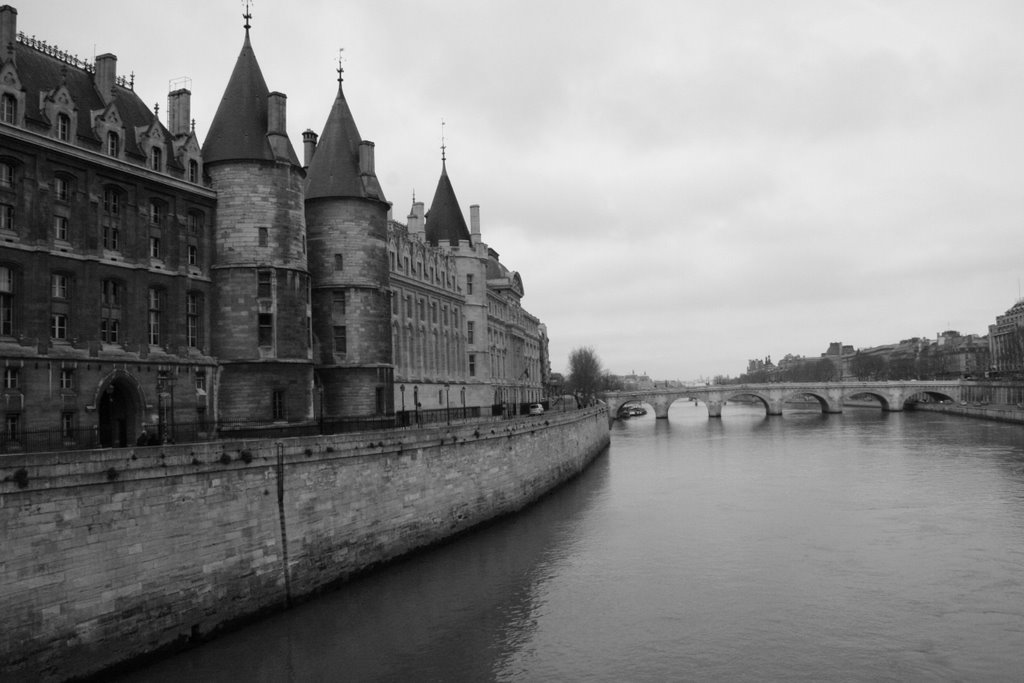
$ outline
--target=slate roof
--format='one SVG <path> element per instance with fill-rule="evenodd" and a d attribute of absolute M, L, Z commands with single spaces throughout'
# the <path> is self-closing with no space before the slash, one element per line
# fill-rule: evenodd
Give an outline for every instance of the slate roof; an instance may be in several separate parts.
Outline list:
<path fill-rule="evenodd" d="M 41 109 L 42 99 L 39 93 L 49 93 L 65 85 L 77 111 L 77 124 L 73 139 L 76 145 L 98 151 L 103 146 L 92 130 L 92 112 L 105 110 L 107 106 L 96 89 L 92 73 L 17 41 L 15 47 L 15 66 L 18 77 L 25 92 L 25 128 L 38 131 L 50 131 L 51 124 Z M 113 103 L 121 117 L 126 132 L 122 144 L 126 159 L 145 165 L 146 157 L 134 133 L 137 127 L 150 127 L 157 118 L 132 89 L 121 85 L 113 85 Z M 180 165 L 167 143 L 164 156 L 169 169 L 180 169 Z M 173 137 L 161 123 L 157 122 L 163 132 L 165 141 L 169 143 Z"/>
<path fill-rule="evenodd" d="M 339 79 L 338 93 L 328 117 L 307 171 L 306 199 L 333 197 L 355 197 L 386 201 L 376 176 L 360 174 L 359 149 L 362 140 L 347 102 Z"/>
<path fill-rule="evenodd" d="M 471 241 L 471 236 L 447 173 L 444 160 L 442 160 L 442 172 L 426 218 L 425 232 L 427 241 L 432 244 L 436 245 L 443 241 L 447 241 L 451 244 L 456 244 L 461 240 Z"/>
<path fill-rule="evenodd" d="M 203 160 L 207 165 L 221 161 L 236 160 L 261 160 L 274 161 L 276 157 L 267 138 L 268 120 L 268 99 L 269 91 L 251 45 L 248 28 L 246 28 L 244 42 L 202 148 Z M 287 153 L 292 163 L 299 166 L 299 161 L 288 141 Z"/>

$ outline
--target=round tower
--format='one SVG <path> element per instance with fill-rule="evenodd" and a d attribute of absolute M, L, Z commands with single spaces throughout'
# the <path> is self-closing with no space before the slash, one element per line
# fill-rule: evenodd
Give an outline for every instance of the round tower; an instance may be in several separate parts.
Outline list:
<path fill-rule="evenodd" d="M 374 171 L 374 144 L 361 138 L 343 93 L 339 69 L 338 92 L 318 143 L 309 160 L 305 203 L 311 280 L 314 357 L 323 417 L 328 418 L 390 414 L 393 410 L 393 360 L 392 356 L 390 282 L 387 242 L 388 206 Z"/>
<path fill-rule="evenodd" d="M 303 201 L 304 172 L 286 134 L 286 96 L 268 89 L 250 43 L 248 17 L 244 43 L 203 147 L 204 167 L 219 198 L 214 231 L 213 299 L 211 314 L 212 353 L 222 362 L 217 391 L 218 419 L 222 424 L 308 420 L 313 418 L 313 374 L 309 329 L 309 281 L 305 249 L 306 230 Z"/>

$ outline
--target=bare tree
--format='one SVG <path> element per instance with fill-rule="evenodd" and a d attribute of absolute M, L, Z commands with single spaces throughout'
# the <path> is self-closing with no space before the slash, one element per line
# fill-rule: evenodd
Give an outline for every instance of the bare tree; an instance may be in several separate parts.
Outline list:
<path fill-rule="evenodd" d="M 591 404 L 602 385 L 604 373 L 599 358 L 592 347 L 581 347 L 573 350 L 569 357 L 569 375 L 568 384 L 576 398 L 585 405 Z"/>

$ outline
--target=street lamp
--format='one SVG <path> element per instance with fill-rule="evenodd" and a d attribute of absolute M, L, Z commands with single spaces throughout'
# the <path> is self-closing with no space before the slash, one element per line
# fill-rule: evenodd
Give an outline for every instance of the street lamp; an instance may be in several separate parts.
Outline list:
<path fill-rule="evenodd" d="M 402 406 L 402 422 L 404 426 L 405 420 L 405 411 L 406 409 L 405 404 L 405 400 L 404 396 L 405 388 L 404 384 L 400 384 L 400 390 Z"/>
<path fill-rule="evenodd" d="M 461 389 L 462 416 L 464 419 L 466 416 L 466 389 L 464 385 Z"/>
<path fill-rule="evenodd" d="M 449 397 L 450 385 L 447 381 L 444 385 L 446 397 L 446 418 L 447 424 L 451 425 L 450 414 L 450 402 Z"/>
<path fill-rule="evenodd" d="M 418 385 L 413 387 L 414 395 L 415 422 L 418 426 L 419 423 L 419 408 L 420 404 L 418 398 Z"/>

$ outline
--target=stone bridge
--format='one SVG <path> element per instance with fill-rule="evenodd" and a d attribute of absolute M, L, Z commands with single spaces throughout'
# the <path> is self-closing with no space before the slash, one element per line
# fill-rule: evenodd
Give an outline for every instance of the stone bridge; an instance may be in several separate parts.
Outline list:
<path fill-rule="evenodd" d="M 606 392 L 599 397 L 608 405 L 610 417 L 614 418 L 623 404 L 630 402 L 642 402 L 653 406 L 657 419 L 667 419 L 670 406 L 677 400 L 695 400 L 705 403 L 710 418 L 721 418 L 722 407 L 727 401 L 743 397 L 751 397 L 763 403 L 769 416 L 782 414 L 784 402 L 810 397 L 820 404 L 823 413 L 841 413 L 845 402 L 852 397 L 867 394 L 880 402 L 882 410 L 894 412 L 902 411 L 906 402 L 912 398 L 926 396 L 933 400 L 948 400 L 960 403 L 962 391 L 960 381 L 900 381 L 872 382 L 850 381 L 826 382 L 803 382 L 654 388 L 649 390 Z"/>

